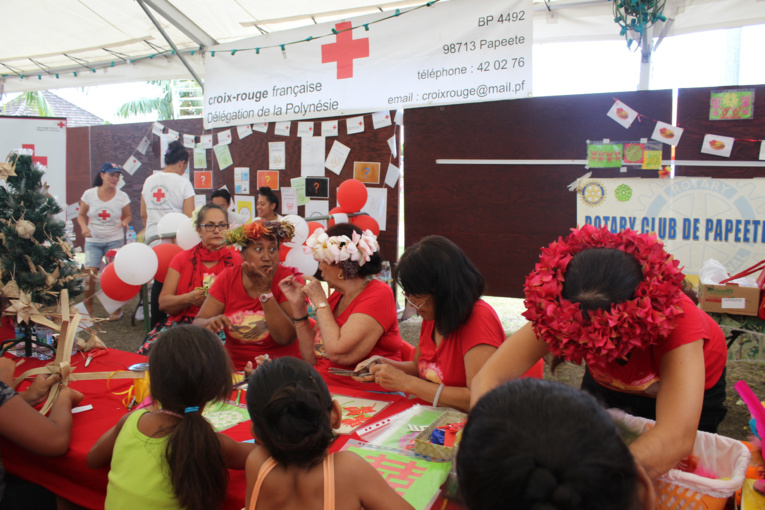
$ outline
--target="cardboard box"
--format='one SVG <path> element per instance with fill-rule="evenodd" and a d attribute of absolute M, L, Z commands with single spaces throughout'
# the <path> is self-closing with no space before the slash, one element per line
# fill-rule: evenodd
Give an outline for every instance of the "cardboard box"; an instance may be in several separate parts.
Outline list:
<path fill-rule="evenodd" d="M 753 287 L 743 287 L 735 285 L 726 284 L 722 285 L 712 285 L 701 283 L 699 287 L 699 305 L 705 311 L 709 312 L 735 314 L 757 316 L 758 314 L 760 299 L 760 289 Z"/>

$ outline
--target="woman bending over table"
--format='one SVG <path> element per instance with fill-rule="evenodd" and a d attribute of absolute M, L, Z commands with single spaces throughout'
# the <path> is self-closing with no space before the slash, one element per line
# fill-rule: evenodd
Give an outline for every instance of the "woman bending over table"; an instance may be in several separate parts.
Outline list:
<path fill-rule="evenodd" d="M 399 333 L 395 301 L 390 286 L 370 277 L 382 270 L 382 262 L 376 237 L 368 230 L 364 232 L 357 226 L 347 223 L 339 223 L 325 231 L 319 227 L 306 241 L 306 253 L 311 253 L 318 262 L 322 277 L 334 291 L 327 297 L 319 281 L 309 277 L 306 285 L 294 278 L 287 278 L 279 285 L 292 306 L 302 357 L 316 368 L 328 384 L 347 386 L 369 391 L 385 391 L 378 385 L 355 381 L 350 377 L 331 373 L 338 370 L 351 372 L 358 362 L 371 355 L 377 355 L 397 360 L 401 359 L 401 338 Z M 307 316 L 306 295 L 316 308 L 316 330 L 312 329 Z"/>
<path fill-rule="evenodd" d="M 372 375 L 360 379 L 376 382 L 386 390 L 406 392 L 437 405 L 444 405 L 463 410 L 469 409 L 471 383 L 475 375 L 506 338 L 498 314 L 481 297 L 484 290 L 484 279 L 477 269 L 457 245 L 442 236 L 428 236 L 406 250 L 395 267 L 395 276 L 405 293 L 405 297 L 423 319 L 414 361 L 396 361 L 380 356 L 375 356 L 359 364 L 356 371 L 367 367 Z"/>
<path fill-rule="evenodd" d="M 193 321 L 206 297 L 208 290 L 217 276 L 226 269 L 242 262 L 239 253 L 226 247 L 224 243 L 224 232 L 228 230 L 227 213 L 216 204 L 207 204 L 198 211 L 195 222 L 197 231 L 202 241 L 192 248 L 177 254 L 171 261 L 159 298 L 159 308 L 168 315 L 168 319 L 162 324 L 155 326 L 138 352 L 147 355 L 160 332 L 178 324 L 188 324 Z"/>
<path fill-rule="evenodd" d="M 273 358 L 285 356 L 299 356 L 299 348 L 295 342 L 296 334 L 292 320 L 294 308 L 279 288 L 279 283 L 286 278 L 294 278 L 302 284 L 302 279 L 296 269 L 279 265 L 279 244 L 291 240 L 294 235 L 294 226 L 288 222 L 278 222 L 253 221 L 226 234 L 226 242 L 241 250 L 243 264 L 226 269 L 217 277 L 194 322 L 195 325 L 205 327 L 216 333 L 225 332 L 226 348 L 237 370 L 241 370 L 251 365 L 256 357 L 267 354 Z"/>
<path fill-rule="evenodd" d="M 677 268 L 678 264 L 654 236 L 627 231 L 615 233 L 585 225 L 541 251 L 540 261 L 526 279 L 525 317 L 531 321 L 506 341 L 475 377 L 471 390 L 472 404 L 485 393 L 503 382 L 516 377 L 549 352 L 562 359 L 587 365 L 582 387 L 601 399 L 609 407 L 618 407 L 631 414 L 656 420 L 656 426 L 629 445 L 634 457 L 652 479 L 666 472 L 692 452 L 697 429 L 714 432 L 725 415 L 725 369 L 727 350 L 724 336 L 718 325 L 682 292 L 683 275 Z"/>

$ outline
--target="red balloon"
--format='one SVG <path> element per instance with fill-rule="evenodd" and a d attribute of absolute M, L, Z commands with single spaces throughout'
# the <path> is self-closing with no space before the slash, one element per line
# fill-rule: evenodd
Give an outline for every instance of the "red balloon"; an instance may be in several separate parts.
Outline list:
<path fill-rule="evenodd" d="M 114 269 L 113 263 L 109 263 L 104 269 L 100 277 L 101 288 L 107 297 L 115 301 L 128 301 L 138 294 L 140 290 L 140 285 L 130 285 L 121 280 L 117 275 Z"/>
<path fill-rule="evenodd" d="M 337 201 L 340 207 L 349 212 L 359 212 L 366 203 L 368 195 L 367 187 L 360 181 L 353 179 L 349 179 L 340 184 L 337 191 Z"/>
<path fill-rule="evenodd" d="M 317 228 L 324 228 L 322 224 L 318 222 L 314 221 L 308 221 L 307 224 L 309 228 L 309 238 Z"/>
<path fill-rule="evenodd" d="M 331 215 L 338 214 L 348 214 L 348 211 L 341 207 L 335 207 L 328 212 L 328 215 L 333 216 Z M 334 219 L 329 219 L 328 222 L 328 227 L 334 226 L 336 224 L 335 223 Z"/>
<path fill-rule="evenodd" d="M 279 260 L 280 262 L 284 262 L 286 258 L 287 254 L 290 250 L 291 249 L 290 247 L 283 244 L 280 244 L 279 249 Z"/>
<path fill-rule="evenodd" d="M 158 260 L 158 268 L 154 278 L 156 281 L 163 283 L 169 268 L 170 263 L 175 256 L 183 250 L 180 246 L 169 243 L 162 243 L 153 247 L 153 250 L 157 256 Z"/>
<path fill-rule="evenodd" d="M 355 225 L 359 227 L 363 231 L 367 230 L 371 230 L 377 237 L 380 233 L 379 223 L 371 216 L 363 215 L 351 217 L 351 222 Z"/>

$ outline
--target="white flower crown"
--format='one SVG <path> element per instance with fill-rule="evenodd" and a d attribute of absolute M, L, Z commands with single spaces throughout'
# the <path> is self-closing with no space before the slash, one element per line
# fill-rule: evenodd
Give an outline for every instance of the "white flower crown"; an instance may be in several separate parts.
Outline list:
<path fill-rule="evenodd" d="M 371 230 L 366 230 L 360 235 L 354 231 L 350 239 L 347 235 L 329 237 L 323 228 L 317 228 L 314 232 L 305 242 L 304 253 L 312 255 L 315 260 L 329 264 L 341 262 L 347 260 L 356 261 L 361 267 L 370 260 L 372 254 L 379 251 L 379 244 Z"/>

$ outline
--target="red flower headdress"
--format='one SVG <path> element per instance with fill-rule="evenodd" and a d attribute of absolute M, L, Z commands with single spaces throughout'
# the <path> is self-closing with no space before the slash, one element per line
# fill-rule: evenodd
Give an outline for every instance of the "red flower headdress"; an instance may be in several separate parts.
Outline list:
<path fill-rule="evenodd" d="M 626 357 L 634 348 L 645 348 L 668 336 L 673 329 L 676 317 L 682 314 L 680 303 L 682 293 L 681 286 L 684 276 L 678 268 L 679 262 L 664 250 L 662 244 L 654 235 L 642 234 L 629 230 L 612 234 L 607 228 L 597 229 L 589 224 L 574 230 L 566 239 L 560 238 L 542 251 L 539 262 L 527 277 L 524 286 L 526 297 L 524 303 L 527 309 L 523 314 L 531 322 L 537 337 L 546 342 L 554 355 L 579 364 L 584 360 L 588 365 L 601 366 Z M 636 288 L 633 299 L 612 305 L 609 311 L 601 309 L 589 311 L 586 320 L 579 305 L 562 297 L 563 283 L 567 267 L 573 256 L 579 252 L 591 248 L 616 248 L 631 255 L 642 265 L 643 279 Z"/>

